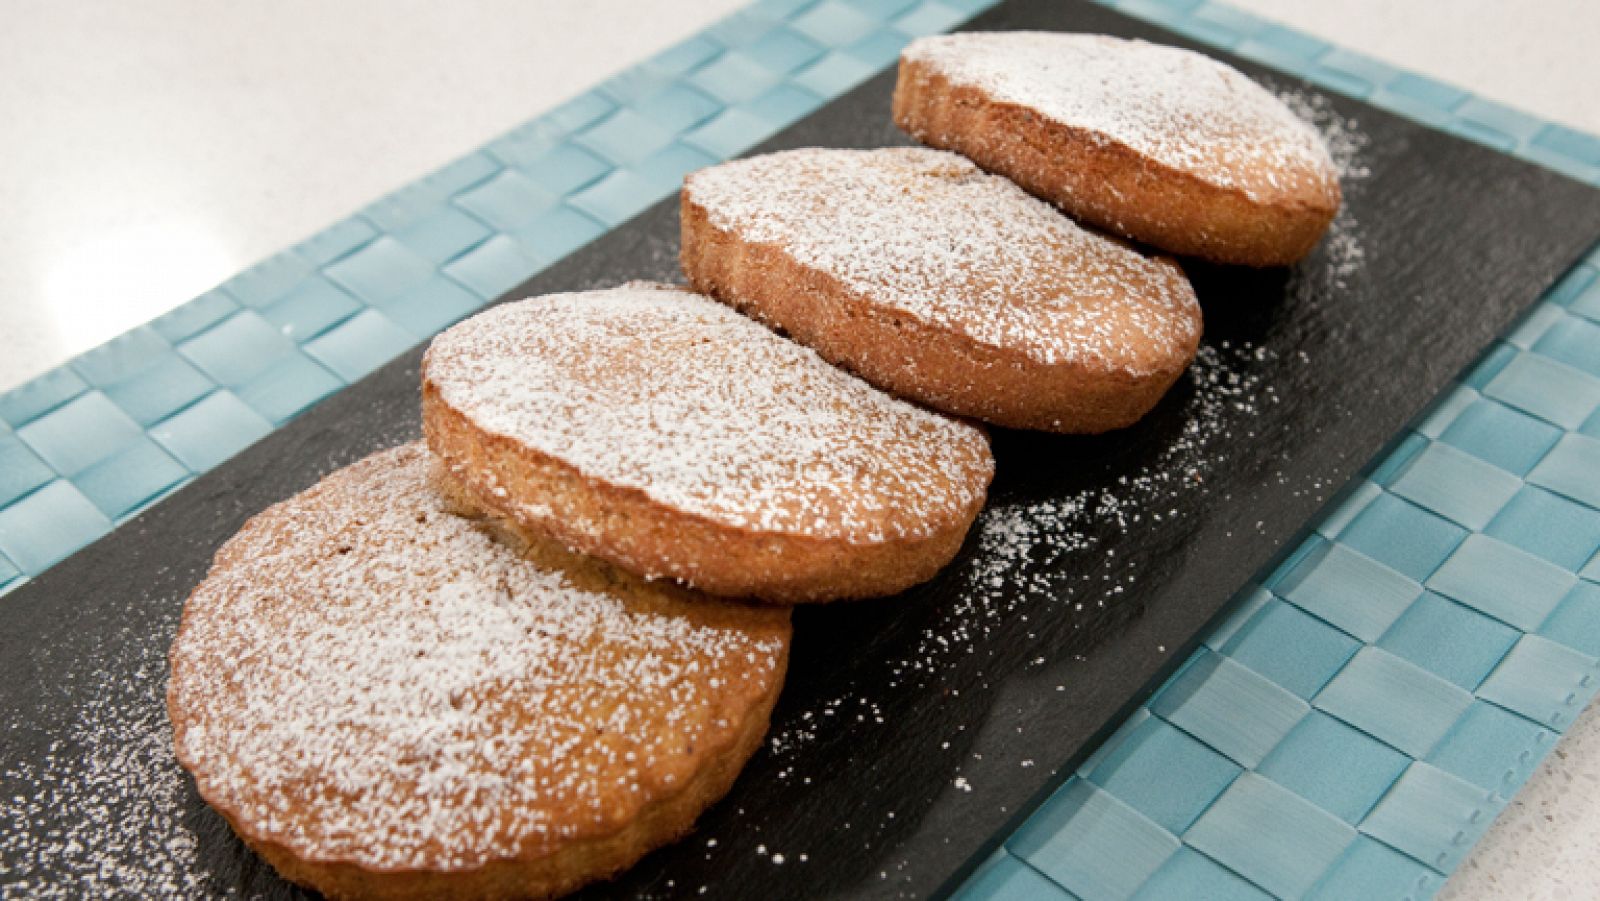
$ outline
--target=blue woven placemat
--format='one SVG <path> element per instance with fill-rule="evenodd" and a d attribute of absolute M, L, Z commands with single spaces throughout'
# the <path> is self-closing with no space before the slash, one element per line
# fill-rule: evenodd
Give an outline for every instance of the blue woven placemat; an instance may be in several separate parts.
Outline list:
<path fill-rule="evenodd" d="M 1284 567 L 1241 595 L 1236 610 L 1156 696 L 1118 730 L 963 889 L 965 897 L 1417 897 L 1431 895 L 1595 690 L 1600 624 L 1600 255 L 1567 277 L 1458 389 L 1450 392 Z M 910 37 L 950 29 L 993 0 L 777 0 L 753 6 L 236 277 L 182 307 L 0 397 L 0 593 L 13 588 L 316 403 L 676 189 L 683 172 L 737 154 L 889 64 Z M 1126 0 L 1106 4 L 1423 122 L 1600 185 L 1600 142 L 1210 2 Z"/>

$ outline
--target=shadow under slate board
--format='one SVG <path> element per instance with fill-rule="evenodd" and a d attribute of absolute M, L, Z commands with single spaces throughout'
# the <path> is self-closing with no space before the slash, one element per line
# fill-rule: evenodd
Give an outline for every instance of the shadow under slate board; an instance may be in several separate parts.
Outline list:
<path fill-rule="evenodd" d="M 1367 137 L 1358 161 L 1371 174 L 1347 184 L 1347 218 L 1313 258 L 1290 272 L 1190 266 L 1206 312 L 1205 350 L 1193 370 L 1142 424 L 1097 439 L 996 432 L 998 471 L 989 508 L 957 560 L 936 580 L 896 599 L 798 610 L 790 676 L 773 718 L 771 741 L 692 835 L 589 895 L 723 897 L 922 896 L 950 891 L 1189 650 L 1238 589 L 1294 545 L 1317 511 L 1600 235 L 1600 192 L 1479 147 L 1230 58 L 1229 62 L 1276 87 L 1297 92 Z M 0 889 L 75 895 L 109 887 L 145 894 L 292 896 L 296 894 L 230 834 L 173 762 L 164 714 L 165 657 L 183 601 L 219 544 L 251 515 L 363 455 L 418 435 L 417 350 L 321 405 L 0 602 L 0 799 L 0 866 Z M 676 280 L 676 199 L 664 202 L 523 285 L 510 296 L 609 285 L 635 278 Z M 873 147 L 908 143 L 889 123 L 890 70 L 777 136 L 762 151 L 809 145 Z M 969 28 L 1092 31 L 1195 45 L 1099 6 L 1015 1 L 980 17 Z"/>

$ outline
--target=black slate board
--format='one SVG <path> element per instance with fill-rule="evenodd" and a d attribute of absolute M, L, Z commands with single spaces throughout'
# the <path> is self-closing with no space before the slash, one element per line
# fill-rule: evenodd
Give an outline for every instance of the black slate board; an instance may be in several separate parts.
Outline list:
<path fill-rule="evenodd" d="M 898 600 L 799 611 L 790 677 L 773 722 L 778 747 L 759 753 L 726 800 L 703 817 L 696 835 L 589 894 L 716 897 L 919 896 L 950 891 L 1178 661 L 1239 588 L 1295 544 L 1319 508 L 1600 235 L 1600 193 L 1554 174 L 1335 96 L 1330 109 L 1359 123 L 1371 177 L 1347 185 L 1347 203 L 1364 256 L 1355 270 L 1336 278 L 1340 255 L 1326 248 L 1293 272 L 1190 267 L 1206 309 L 1209 385 L 1183 381 L 1146 422 L 1117 435 L 1087 439 L 997 432 L 993 505 L 1037 524 L 1051 499 L 1081 498 L 1084 510 L 1062 514 L 1084 548 L 1016 555 L 973 538 L 947 574 Z M 163 729 L 164 656 L 183 600 L 219 544 L 253 513 L 362 455 L 417 435 L 416 350 L 292 423 L 0 602 L 0 800 L 0 848 L 0 892 L 123 890 L 148 895 L 176 891 L 192 874 L 195 893 L 295 894 L 237 842 L 176 771 Z M 676 276 L 676 200 L 664 202 L 512 292 L 514 296 Z M 760 148 L 906 144 L 887 120 L 892 70 L 826 107 Z M 1041 28 L 1112 33 L 1206 49 L 1095 5 L 1017 0 L 976 19 L 971 29 Z M 1225 56 L 1227 61 L 1274 85 L 1317 94 L 1292 79 Z M 987 583 L 997 566 L 1005 587 Z"/>

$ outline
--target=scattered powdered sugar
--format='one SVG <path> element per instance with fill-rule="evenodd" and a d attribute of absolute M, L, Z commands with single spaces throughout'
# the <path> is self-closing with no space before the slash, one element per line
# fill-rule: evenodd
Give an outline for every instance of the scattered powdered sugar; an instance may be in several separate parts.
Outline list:
<path fill-rule="evenodd" d="M 1186 395 L 1180 431 L 1147 463 L 1129 475 L 1064 496 L 990 503 L 976 522 L 978 551 L 960 565 L 961 588 L 935 622 L 924 629 L 910 655 L 888 661 L 889 676 L 871 692 L 924 687 L 957 661 L 983 650 L 990 636 L 1015 618 L 1049 620 L 1110 606 L 1138 582 L 1137 566 L 1118 557 L 1114 540 L 1177 515 L 1183 497 L 1207 492 L 1207 476 L 1230 461 L 1215 445 L 1226 437 L 1249 439 L 1254 434 L 1252 421 L 1264 405 L 1277 403 L 1277 396 L 1257 370 L 1274 355 L 1266 348 L 1226 343 L 1203 346 L 1185 377 L 1192 389 Z M 879 706 L 864 693 L 838 697 L 813 709 L 794 712 L 769 736 L 769 749 L 782 756 L 815 741 L 821 728 L 848 722 L 882 722 L 873 713 Z"/>
<path fill-rule="evenodd" d="M 677 780 L 691 778 L 689 751 L 730 740 L 741 704 L 761 696 L 775 678 L 787 640 L 786 614 L 776 609 L 738 618 L 667 595 L 635 600 L 608 582 L 529 562 L 470 522 L 447 512 L 427 481 L 428 454 L 416 443 L 380 454 L 330 476 L 313 489 L 258 516 L 219 552 L 217 565 L 192 596 L 172 652 L 177 756 L 194 772 L 202 795 L 256 837 L 283 843 L 302 856 L 382 868 L 460 868 L 556 845 L 564 838 L 613 829 Z M 169 807 L 139 820 L 161 822 Z"/>
<path fill-rule="evenodd" d="M 799 263 L 830 276 L 864 298 L 987 345 L 1022 353 L 1041 364 L 1080 361 L 1138 375 L 1165 368 L 1191 351 L 1201 325 L 1193 290 L 1172 262 L 1147 257 L 1127 246 L 1086 230 L 1003 177 L 988 174 L 960 155 L 924 148 L 853 150 L 810 148 L 733 161 L 694 173 L 685 181 L 684 200 L 702 206 L 714 226 L 749 242 L 775 245 Z"/>
<path fill-rule="evenodd" d="M 172 735 L 162 698 L 165 681 L 165 636 L 171 633 L 172 620 L 157 618 L 139 638 L 129 636 L 124 646 L 131 660 L 94 661 L 93 685 L 82 692 L 86 699 L 65 734 L 52 741 L 43 756 L 10 762 L 0 774 L 0 786 L 26 786 L 26 792 L 0 798 L 0 896 L 68 899 L 105 897 L 170 898 L 217 893 L 200 867 L 197 840 L 180 815 L 188 788 L 172 753 Z M 35 724 L 5 723 L 5 734 L 14 736 Z"/>
<path fill-rule="evenodd" d="M 1309 287 L 1306 278 L 1315 278 L 1320 289 L 1335 296 L 1348 286 L 1349 279 L 1364 267 L 1366 253 L 1361 238 L 1361 229 L 1350 203 L 1351 196 L 1358 195 L 1371 172 L 1363 154 L 1370 140 L 1356 120 L 1339 113 L 1327 96 L 1286 89 L 1275 94 L 1287 108 L 1321 135 L 1339 178 L 1344 200 L 1316 252 L 1317 264 L 1296 266 L 1292 279 L 1291 291 L 1304 291 Z"/>
<path fill-rule="evenodd" d="M 922 536 L 973 505 L 987 485 L 994 464 L 981 431 L 893 398 L 721 304 L 687 291 L 640 283 L 604 291 L 546 296 L 496 307 L 436 337 L 424 362 L 424 379 L 476 426 L 567 462 L 588 477 L 643 491 L 657 502 L 739 527 L 862 540 Z"/>
<path fill-rule="evenodd" d="M 1357 121 L 1339 113 L 1326 95 L 1302 92 L 1297 90 L 1280 90 L 1275 95 L 1294 115 L 1319 133 L 1341 182 L 1363 180 L 1370 176 L 1370 169 L 1364 160 L 1363 153 L 1370 140 Z"/>
<path fill-rule="evenodd" d="M 920 38 L 906 47 L 903 58 L 932 67 L 954 84 L 976 87 L 998 101 L 1025 106 L 1065 126 L 1086 131 L 1220 187 L 1236 188 L 1257 201 L 1323 187 L 1332 176 L 1332 165 L 1319 137 L 1269 92 L 1238 71 L 1202 54 L 1174 47 L 1097 35 L 1032 32 L 974 32 Z"/>
<path fill-rule="evenodd" d="M 1273 356 L 1268 349 L 1225 342 L 1202 347 L 1186 376 L 1193 390 L 1187 395 L 1181 431 L 1150 462 L 1133 473 L 1064 497 L 991 505 L 977 523 L 981 552 L 968 572 L 968 599 L 987 618 L 1005 613 L 992 607 L 997 603 L 1016 603 L 1028 596 L 1104 606 L 1125 591 L 1136 575 L 1108 578 L 1097 569 L 1062 566 L 1070 556 L 1116 555 L 1113 549 L 1100 550 L 1108 536 L 1121 536 L 1176 515 L 1179 498 L 1205 490 L 1205 476 L 1229 459 L 1212 447 L 1220 437 L 1252 437 L 1248 422 L 1263 404 L 1277 403 L 1276 393 L 1253 369 Z"/>
<path fill-rule="evenodd" d="M 895 665 L 897 679 L 931 675 L 946 666 L 954 654 L 967 652 L 1008 617 L 1041 601 L 1073 612 L 1110 606 L 1138 581 L 1132 561 L 1120 561 L 1106 542 L 1176 515 L 1181 497 L 1206 491 L 1206 475 L 1229 460 L 1213 446 L 1224 436 L 1247 438 L 1253 434 L 1249 424 L 1261 405 L 1278 402 L 1271 385 L 1264 385 L 1254 366 L 1273 356 L 1266 348 L 1224 344 L 1202 347 L 1186 376 L 1193 390 L 1187 395 L 1181 430 L 1151 461 L 1132 474 L 1066 496 L 989 505 L 977 521 L 979 552 L 964 573 L 965 589 L 939 625 L 924 631 L 914 652 Z"/>
<path fill-rule="evenodd" d="M 1342 289 L 1348 286 L 1348 279 L 1362 269 L 1365 261 L 1365 249 L 1360 236 L 1359 224 L 1347 207 L 1341 207 L 1340 212 L 1331 223 L 1321 245 L 1321 252 L 1326 255 L 1327 265 L 1320 270 L 1328 288 Z"/>

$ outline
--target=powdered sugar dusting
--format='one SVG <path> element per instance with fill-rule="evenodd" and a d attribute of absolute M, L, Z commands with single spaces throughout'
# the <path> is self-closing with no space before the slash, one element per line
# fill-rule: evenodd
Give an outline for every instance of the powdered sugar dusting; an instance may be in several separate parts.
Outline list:
<path fill-rule="evenodd" d="M 775 245 L 802 264 L 833 277 L 865 298 L 987 345 L 1021 353 L 1040 363 L 1083 362 L 1137 375 L 1167 368 L 1190 353 L 1200 328 L 1198 306 L 1189 283 L 1171 261 L 1149 258 L 1125 245 L 1086 230 L 1002 177 L 987 174 L 961 155 L 924 148 L 842 150 L 813 148 L 755 157 L 704 169 L 685 180 L 685 199 L 704 207 L 713 225 L 746 241 Z"/>
<path fill-rule="evenodd" d="M 1339 113 L 1326 95 L 1292 90 L 1280 90 L 1275 95 L 1295 116 L 1317 131 L 1329 153 L 1331 161 L 1341 182 L 1366 180 L 1371 173 L 1363 154 L 1370 140 L 1357 121 Z"/>
<path fill-rule="evenodd" d="M 1176 516 L 1180 497 L 1206 491 L 1206 477 L 1214 469 L 1228 464 L 1228 457 L 1212 448 L 1217 440 L 1231 435 L 1248 439 L 1254 434 L 1249 423 L 1262 405 L 1278 403 L 1275 391 L 1254 372 L 1254 366 L 1273 356 L 1266 348 L 1225 344 L 1202 347 L 1186 377 L 1193 389 L 1184 408 L 1182 430 L 1147 464 L 1113 482 L 1059 497 L 990 506 L 977 522 L 981 551 L 968 572 L 968 590 L 963 604 L 973 621 L 962 628 L 987 633 L 987 624 L 1028 600 L 1046 597 L 1056 604 L 1071 603 L 1077 610 L 1110 605 L 1138 579 L 1134 561 L 1117 561 L 1115 550 L 1101 550 L 1108 536 L 1122 536 Z M 905 662 L 909 672 L 934 666 L 940 641 L 926 634 L 916 655 Z M 1077 555 L 1097 565 L 1077 567 L 1066 562 Z"/>
<path fill-rule="evenodd" d="M 460 868 L 558 846 L 563 838 L 615 829 L 643 805 L 688 777 L 689 750 L 731 740 L 740 710 L 779 679 L 788 628 L 782 612 L 734 621 L 689 602 L 641 601 L 524 559 L 467 520 L 449 514 L 425 479 L 429 456 L 420 445 L 408 445 L 358 463 L 256 518 L 218 553 L 217 566 L 191 597 L 174 651 L 172 685 L 178 755 L 195 774 L 203 796 L 256 836 L 288 845 L 304 858 L 351 861 L 377 868 Z"/>
<path fill-rule="evenodd" d="M 855 694 L 836 697 L 816 708 L 793 713 L 768 736 L 771 751 L 785 756 L 814 741 L 823 728 L 883 721 L 869 695 L 886 691 L 924 688 L 957 662 L 975 654 L 992 655 L 998 650 L 988 637 L 1019 619 L 1045 625 L 1114 606 L 1139 580 L 1139 562 L 1117 555 L 1118 537 L 1145 532 L 1195 502 L 1183 498 L 1208 492 L 1208 475 L 1231 462 L 1216 446 L 1221 440 L 1253 437 L 1253 421 L 1264 406 L 1279 402 L 1274 389 L 1263 381 L 1258 369 L 1274 355 L 1266 348 L 1226 343 L 1203 346 L 1185 377 L 1191 390 L 1186 393 L 1181 429 L 1146 463 L 1130 474 L 1065 495 L 1023 500 L 997 500 L 984 510 L 976 524 L 978 552 L 960 562 L 961 589 L 933 624 L 923 630 L 910 654 L 887 662 L 889 677 Z M 1043 663 L 1056 649 L 1041 645 L 1036 663 Z"/>
<path fill-rule="evenodd" d="M 891 397 L 828 364 L 813 352 L 698 294 L 643 283 L 605 291 L 547 296 L 496 307 L 451 329 L 435 340 L 424 363 L 424 376 L 446 402 L 480 427 L 567 462 L 589 477 L 643 491 L 657 502 L 739 527 L 861 540 L 924 536 L 979 501 L 993 471 L 987 441 L 979 430 Z"/>
<path fill-rule="evenodd" d="M 124 644 L 133 660 L 93 661 L 94 674 L 70 728 L 39 757 L 11 762 L 0 776 L 0 785 L 27 786 L 26 791 L 0 800 L 0 896 L 73 899 L 105 897 L 168 898 L 216 894 L 200 864 L 196 837 L 177 813 L 185 805 L 186 782 L 172 755 L 172 735 L 161 698 L 165 672 L 164 642 L 174 623 L 157 618 Z M 14 737 L 37 723 L 3 723 L 4 733 Z"/>
<path fill-rule="evenodd" d="M 1058 497 L 990 505 L 976 523 L 980 551 L 965 573 L 966 589 L 941 626 L 922 635 L 915 653 L 902 660 L 897 670 L 904 677 L 925 676 L 941 670 L 955 651 L 967 652 L 1005 618 L 1042 601 L 1054 608 L 1053 616 L 1110 606 L 1138 581 L 1138 561 L 1119 559 L 1115 550 L 1104 547 L 1108 539 L 1147 529 L 1176 514 L 1181 497 L 1205 493 L 1207 475 L 1230 460 L 1213 447 L 1219 439 L 1252 437 L 1251 421 L 1262 406 L 1279 402 L 1275 393 L 1256 372 L 1257 365 L 1273 356 L 1266 348 L 1226 344 L 1202 347 L 1186 377 L 1193 390 L 1186 398 L 1182 429 L 1150 462 L 1112 482 Z"/>
<path fill-rule="evenodd" d="M 1357 195 L 1371 174 L 1364 152 L 1370 140 L 1357 121 L 1338 112 L 1326 95 L 1281 89 L 1276 95 L 1295 115 L 1319 133 L 1329 152 L 1346 197 Z M 1309 272 L 1323 281 L 1322 288 L 1335 296 L 1364 265 L 1366 254 L 1361 238 L 1361 230 L 1351 203 L 1342 203 L 1317 252 L 1323 260 L 1322 266 L 1296 266 L 1295 279 L 1301 282 Z"/>
<path fill-rule="evenodd" d="M 1063 125 L 1084 130 L 1219 187 L 1238 189 L 1258 202 L 1325 187 L 1334 176 L 1332 164 L 1318 136 L 1264 88 L 1232 68 L 1203 55 L 1179 48 L 1105 36 L 1032 32 L 975 32 L 920 38 L 905 48 L 904 58 L 931 66 L 955 84 L 977 87 L 998 101 L 1025 106 Z"/>

